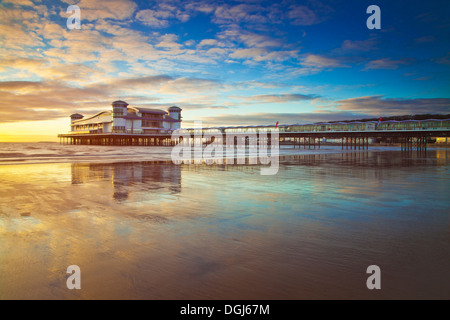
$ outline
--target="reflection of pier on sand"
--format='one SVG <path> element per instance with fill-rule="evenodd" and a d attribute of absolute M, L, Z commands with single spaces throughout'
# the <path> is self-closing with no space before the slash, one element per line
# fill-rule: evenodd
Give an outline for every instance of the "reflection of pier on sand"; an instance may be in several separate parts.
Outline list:
<path fill-rule="evenodd" d="M 142 184 L 154 189 L 164 189 L 169 193 L 178 193 L 181 189 L 181 167 L 172 165 L 169 161 L 154 161 L 150 162 L 124 162 L 103 164 L 101 163 L 73 163 L 71 168 L 72 176 L 72 184 L 89 183 L 95 181 L 111 181 L 113 197 L 116 201 L 120 201 L 128 199 L 130 190 L 133 185 Z"/>

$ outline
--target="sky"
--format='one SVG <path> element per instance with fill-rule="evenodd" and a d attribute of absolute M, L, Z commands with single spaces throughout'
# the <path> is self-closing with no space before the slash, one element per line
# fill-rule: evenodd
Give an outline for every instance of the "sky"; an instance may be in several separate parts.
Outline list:
<path fill-rule="evenodd" d="M 121 99 L 133 106 L 163 109 L 176 105 L 182 108 L 183 127 L 193 127 L 193 121 L 202 120 L 204 126 L 250 125 L 307 123 L 426 113 L 450 114 L 450 1 L 312 0 L 299 1 L 289 0 L 270 1 L 250 0 L 233 1 L 189 0 L 145 1 L 137 0 L 0 0 L 0 141 L 56 141 L 58 133 L 68 133 L 71 113 L 80 113 L 86 116 L 111 108 L 111 102 Z M 380 29 L 369 29 L 366 22 L 372 14 L 366 11 L 371 4 L 380 7 Z M 67 22 L 74 12 L 66 13 L 70 4 L 80 7 L 80 29 L 68 27 Z"/>

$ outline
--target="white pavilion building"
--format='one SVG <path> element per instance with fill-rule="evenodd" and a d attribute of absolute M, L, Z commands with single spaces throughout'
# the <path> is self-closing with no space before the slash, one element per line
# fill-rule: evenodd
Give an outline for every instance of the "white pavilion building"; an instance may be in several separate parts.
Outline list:
<path fill-rule="evenodd" d="M 90 117 L 85 117 L 80 114 L 71 114 L 71 134 L 78 134 L 82 135 L 91 134 L 117 133 L 126 134 L 169 134 L 176 129 L 180 129 L 181 123 L 181 113 L 182 109 L 176 106 L 172 106 L 166 111 L 158 109 L 154 109 L 137 107 L 132 107 L 124 101 L 119 100 L 112 102 L 112 110 L 101 111 Z"/>

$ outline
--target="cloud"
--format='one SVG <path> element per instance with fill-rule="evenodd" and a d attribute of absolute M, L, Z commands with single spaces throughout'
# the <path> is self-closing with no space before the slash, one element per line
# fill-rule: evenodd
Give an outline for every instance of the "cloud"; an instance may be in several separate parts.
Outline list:
<path fill-rule="evenodd" d="M 342 44 L 340 48 L 333 50 L 335 52 L 339 54 L 359 54 L 362 52 L 367 52 L 372 51 L 376 49 L 377 41 L 374 37 L 366 40 L 345 40 Z"/>
<path fill-rule="evenodd" d="M 293 25 L 302 25 L 304 26 L 311 25 L 315 24 L 319 22 L 319 19 L 313 11 L 307 7 L 303 5 L 292 5 L 289 10 L 288 13 L 288 17 Z"/>
<path fill-rule="evenodd" d="M 91 85 L 90 88 L 104 88 L 108 91 L 116 90 L 133 94 L 134 92 L 141 91 L 149 92 L 150 90 L 153 94 L 174 95 L 176 100 L 183 94 L 188 95 L 207 94 L 213 91 L 217 91 L 222 87 L 221 83 L 215 80 L 208 79 L 181 77 L 176 78 L 166 75 L 156 75 L 154 76 L 132 77 L 133 78 L 114 79 L 105 83 Z"/>
<path fill-rule="evenodd" d="M 192 13 L 184 8 L 185 4 L 181 3 L 172 3 L 169 1 L 165 2 L 159 2 L 153 5 L 151 9 L 146 9 L 138 11 L 136 15 L 136 19 L 143 24 L 155 28 L 165 28 L 169 26 L 171 22 L 178 20 L 184 23 L 190 20 Z"/>
<path fill-rule="evenodd" d="M 245 23 L 255 23 L 259 24 L 267 22 L 267 18 L 262 13 L 264 9 L 261 6 L 252 4 L 240 4 L 233 6 L 226 4 L 224 4 L 217 7 L 214 12 L 214 16 L 213 22 L 219 24 Z"/>
<path fill-rule="evenodd" d="M 158 11 L 147 9 L 139 11 L 136 15 L 136 19 L 145 25 L 156 28 L 163 28 L 169 26 L 169 23 L 168 18 L 169 18 L 174 15 L 171 12 L 167 11 Z"/>
<path fill-rule="evenodd" d="M 26 70 L 32 73 L 37 73 L 43 70 L 41 69 L 46 66 L 46 62 L 42 59 L 32 58 L 20 58 L 8 56 L 0 60 L 0 71 L 4 71 L 8 68 L 10 68 Z"/>
<path fill-rule="evenodd" d="M 248 47 L 270 48 L 273 47 L 280 47 L 284 44 L 283 43 L 280 39 L 276 39 L 264 34 L 264 35 L 251 32 L 241 32 L 238 36 L 240 41 Z"/>
<path fill-rule="evenodd" d="M 109 85 L 118 87 L 123 88 L 127 88 L 131 89 L 136 88 L 153 89 L 157 86 L 161 85 L 173 80 L 173 78 L 169 76 L 165 75 L 159 75 L 155 76 L 148 76 L 132 78 L 112 80 Z"/>
<path fill-rule="evenodd" d="M 380 95 L 376 96 L 369 96 L 346 99 L 336 101 L 336 109 L 344 111 L 350 111 L 374 116 L 385 115 L 385 116 L 396 115 L 422 114 L 429 113 L 444 114 L 449 112 L 450 100 L 449 98 L 423 98 L 411 99 L 387 98 Z"/>
<path fill-rule="evenodd" d="M 187 78 L 183 77 L 167 81 L 161 88 L 159 92 L 165 94 L 171 94 L 175 95 L 184 94 L 188 96 L 196 94 L 202 94 L 217 91 L 221 87 L 221 83 L 215 80 L 204 79 L 194 78 Z"/>
<path fill-rule="evenodd" d="M 194 2 L 190 2 L 186 1 L 186 8 L 187 10 L 192 12 L 196 11 L 201 13 L 208 14 L 212 13 L 215 9 L 217 5 L 213 2 L 207 1 L 198 1 L 198 0 Z"/>
<path fill-rule="evenodd" d="M 40 14 L 41 9 L 35 10 L 24 10 L 20 8 L 3 8 L 0 3 L 0 49 L 1 47 L 0 54 L 6 50 L 9 52 L 15 51 L 15 54 L 19 54 L 23 55 L 26 48 L 33 47 L 33 48 L 42 47 L 45 45 L 38 33 L 39 30 L 42 26 L 42 18 Z"/>
<path fill-rule="evenodd" d="M 198 8 L 191 4 L 186 6 L 193 10 L 201 11 L 205 13 L 215 13 L 211 22 L 222 25 L 240 25 L 246 28 L 252 28 L 269 30 L 266 24 L 281 25 L 287 22 L 293 25 L 308 26 L 320 23 L 327 19 L 333 11 L 329 6 L 323 4 L 317 0 L 310 0 L 307 5 L 291 4 L 293 1 L 272 2 L 258 1 L 241 1 L 242 3 L 233 5 L 225 3 L 217 3 L 211 2 L 207 4 L 199 4 Z"/>
<path fill-rule="evenodd" d="M 414 42 L 417 44 L 426 44 L 431 43 L 436 41 L 435 37 L 433 36 L 424 36 L 414 39 Z"/>
<path fill-rule="evenodd" d="M 199 119 L 206 123 L 211 124 L 216 127 L 223 126 L 238 126 L 261 125 L 274 125 L 277 121 L 281 124 L 303 124 L 320 122 L 337 121 L 361 119 L 361 117 L 365 118 L 365 115 L 359 114 L 355 114 L 351 112 L 329 112 L 295 113 L 259 113 L 237 114 L 222 114 L 215 116 L 206 116 Z"/>
<path fill-rule="evenodd" d="M 240 27 L 236 25 L 232 25 L 226 27 L 223 32 L 218 33 L 218 38 L 226 42 L 227 45 L 230 46 L 234 43 L 248 47 L 268 48 L 281 47 L 285 45 L 283 39 L 274 38 L 266 33 L 262 34 L 246 30 L 244 30 Z M 222 43 L 218 43 L 222 46 L 224 45 L 223 41 Z"/>
<path fill-rule="evenodd" d="M 410 99 L 388 99 L 381 96 L 369 96 L 340 100 L 335 102 L 335 110 L 329 110 L 321 109 L 308 113 L 259 113 L 237 114 L 222 114 L 215 116 L 205 116 L 200 119 L 215 126 L 239 126 L 275 124 L 278 120 L 280 124 L 293 124 L 297 123 L 304 124 L 309 123 L 339 121 L 350 120 L 364 119 L 382 116 L 390 116 L 416 114 L 445 114 L 449 113 L 450 98 Z"/>
<path fill-rule="evenodd" d="M 106 19 L 123 20 L 132 18 L 133 14 L 137 8 L 137 4 L 130 0 L 85 0 L 77 1 L 73 0 L 64 1 L 70 4 L 76 4 L 80 8 L 82 20 L 93 21 L 102 19 Z M 66 13 L 66 7 L 61 12 L 61 16 L 65 18 L 71 15 Z"/>
<path fill-rule="evenodd" d="M 282 103 L 311 100 L 319 97 L 315 95 L 293 94 L 266 94 L 264 95 L 257 95 L 246 97 L 240 97 L 245 101 L 255 103 Z"/>
<path fill-rule="evenodd" d="M 301 64 L 306 67 L 308 67 L 320 69 L 330 68 L 343 67 L 343 66 L 337 59 L 333 58 L 329 58 L 319 55 L 311 54 L 307 54 L 309 55 L 304 56 L 303 60 Z"/>
<path fill-rule="evenodd" d="M 246 49 L 238 49 L 236 50 L 232 53 L 230 55 L 231 58 L 242 59 L 250 58 L 253 59 L 261 59 L 263 55 L 267 54 L 269 52 L 265 49 L 259 48 L 248 48 Z"/>
<path fill-rule="evenodd" d="M 227 49 L 230 51 L 229 58 L 248 61 L 246 63 L 269 61 L 277 61 L 279 62 L 287 60 L 291 58 L 297 58 L 299 50 L 290 48 L 290 46 L 285 44 L 281 39 L 273 38 L 265 34 L 260 34 L 241 29 L 240 27 L 235 26 L 231 26 L 218 34 L 218 37 L 222 42 L 217 43 L 220 45 L 227 44 Z"/>
<path fill-rule="evenodd" d="M 61 74 L 56 76 L 54 80 L 36 81 L 0 81 L 0 122 L 12 122 L 34 120 L 47 120 L 65 117 L 75 112 L 92 113 L 109 108 L 110 103 L 115 99 L 124 99 L 128 102 L 138 105 L 146 104 L 150 101 L 161 101 L 151 105 L 170 105 L 177 104 L 187 109 L 224 109 L 228 106 L 217 104 L 217 93 L 223 86 L 219 81 L 208 79 L 181 77 L 176 78 L 168 75 L 145 76 L 139 77 L 106 79 L 101 82 L 85 84 L 81 87 L 69 84 L 72 77 L 77 78 L 81 76 L 72 74 L 69 78 L 70 68 L 60 70 Z M 87 74 L 89 74 L 89 70 L 82 70 Z M 71 72 L 80 72 L 78 69 Z M 23 63 L 31 63 L 27 61 Z M 53 70 L 51 72 L 58 73 Z"/>
<path fill-rule="evenodd" d="M 450 65 L 450 53 L 449 51 L 446 55 L 438 58 L 433 59 L 431 60 L 437 63 L 446 65 Z"/>
<path fill-rule="evenodd" d="M 287 68 L 283 74 L 287 77 L 291 77 L 304 76 L 318 73 L 324 70 L 331 70 L 335 68 L 345 68 L 349 67 L 336 58 L 331 58 L 320 55 L 314 54 L 305 54 L 300 58 L 300 62 L 301 68 Z"/>
<path fill-rule="evenodd" d="M 248 59 L 256 62 L 267 61 L 283 61 L 297 56 L 298 52 L 297 50 L 283 51 L 270 51 L 266 49 L 262 48 L 250 48 L 246 49 L 237 49 L 229 55 L 230 58 L 235 59 Z"/>
<path fill-rule="evenodd" d="M 316 0 L 308 2 L 308 6 L 296 4 L 291 5 L 287 13 L 287 17 L 292 25 L 309 26 L 320 23 L 326 20 L 330 16 L 333 11 L 333 9 L 327 5 L 325 5 L 319 1 Z"/>
<path fill-rule="evenodd" d="M 32 91 L 41 90 L 44 86 L 45 85 L 41 82 L 25 81 L 8 81 L 6 82 L 0 82 L 0 91 L 8 91 L 12 92 L 23 91 L 34 90 Z"/>
<path fill-rule="evenodd" d="M 281 62 L 293 58 L 297 58 L 299 49 L 292 49 L 292 46 L 287 44 L 281 39 L 274 38 L 266 34 L 262 34 L 244 30 L 240 27 L 235 25 L 227 26 L 227 27 L 216 36 L 220 41 L 215 44 L 222 48 L 221 53 L 229 52 L 229 58 L 227 62 L 233 62 L 233 59 L 240 60 L 245 60 L 244 64 L 253 64 L 256 62 Z M 211 45 L 215 43 L 213 39 L 208 39 L 203 43 L 202 41 L 202 46 Z"/>
<path fill-rule="evenodd" d="M 101 90 L 86 88 L 81 88 L 71 87 L 61 82 L 42 82 L 20 81 L 7 81 L 5 82 L 0 82 L 0 122 L 12 122 L 32 120 L 50 120 L 68 116 L 74 110 L 80 109 L 80 105 L 90 102 L 99 105 L 105 97 L 105 92 Z"/>
<path fill-rule="evenodd" d="M 178 49 L 183 46 L 181 45 L 183 44 L 178 43 L 178 36 L 173 34 L 166 34 L 160 37 L 160 41 L 156 46 L 156 47 L 167 48 Z"/>
<path fill-rule="evenodd" d="M 247 89 L 251 88 L 252 89 L 257 88 L 272 89 L 281 88 L 287 86 L 286 84 L 279 82 L 265 82 L 254 80 L 250 80 L 248 81 L 236 82 L 234 87 L 236 87 L 240 89 Z"/>
<path fill-rule="evenodd" d="M 368 71 L 366 70 L 387 69 L 392 69 L 390 70 L 397 69 L 400 65 L 404 65 L 409 64 L 410 60 L 404 59 L 396 60 L 392 60 L 389 58 L 385 58 L 383 59 L 379 59 L 368 62 L 363 70 Z"/>
<path fill-rule="evenodd" d="M 3 3 L 9 3 L 20 6 L 33 6 L 36 4 L 29 0 L 3 0 Z M 34 0 L 34 2 L 38 3 L 41 1 L 39 0 Z"/>
<path fill-rule="evenodd" d="M 197 46 L 198 48 L 205 47 L 217 46 L 220 43 L 215 39 L 203 39 Z"/>

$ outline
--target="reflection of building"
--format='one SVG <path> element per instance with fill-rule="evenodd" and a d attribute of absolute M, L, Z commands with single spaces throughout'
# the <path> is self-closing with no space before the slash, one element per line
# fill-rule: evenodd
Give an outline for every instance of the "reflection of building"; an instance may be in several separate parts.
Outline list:
<path fill-rule="evenodd" d="M 112 103 L 112 110 L 103 111 L 89 117 L 85 117 L 79 114 L 71 114 L 71 134 L 97 134 L 110 133 L 133 134 L 161 134 L 171 133 L 172 131 L 180 128 L 181 118 L 181 108 L 174 106 L 168 108 L 168 111 L 157 109 L 152 109 L 136 107 L 130 107 L 126 102 L 118 100 Z"/>
<path fill-rule="evenodd" d="M 131 193 L 143 191 L 147 194 L 149 190 L 155 191 L 159 189 L 165 193 L 179 193 L 181 190 L 181 167 L 173 165 L 171 162 L 155 161 L 151 162 L 134 162 L 112 163 L 107 164 L 101 163 L 72 163 L 72 184 L 92 184 L 98 182 L 107 182 L 105 186 L 112 186 L 112 192 L 114 200 L 119 201 L 127 200 Z M 142 188 L 134 188 L 137 184 Z"/>

